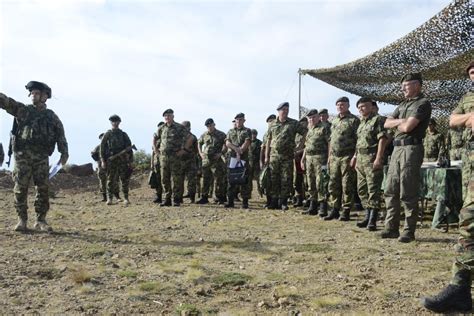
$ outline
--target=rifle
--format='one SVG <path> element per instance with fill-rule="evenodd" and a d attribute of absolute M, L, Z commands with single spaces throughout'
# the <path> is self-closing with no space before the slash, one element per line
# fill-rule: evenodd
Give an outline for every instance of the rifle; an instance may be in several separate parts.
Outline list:
<path fill-rule="evenodd" d="M 15 117 L 13 120 L 12 128 L 10 133 L 10 137 L 8 149 L 8 160 L 6 163 L 7 166 L 10 167 L 12 152 L 13 154 L 13 148 L 17 132 L 18 128 L 18 123 Z"/>
<path fill-rule="evenodd" d="M 136 146 L 134 145 L 132 145 L 127 147 L 118 153 L 113 155 L 108 158 L 108 161 L 111 161 L 115 159 L 132 150 L 137 150 Z"/>

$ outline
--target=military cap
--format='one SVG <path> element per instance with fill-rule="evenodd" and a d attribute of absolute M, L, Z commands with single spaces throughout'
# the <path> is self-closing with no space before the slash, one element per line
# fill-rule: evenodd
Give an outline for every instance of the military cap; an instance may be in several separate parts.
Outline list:
<path fill-rule="evenodd" d="M 272 120 L 275 120 L 276 119 L 276 115 L 274 114 L 272 114 L 268 116 L 266 120 L 267 123 Z"/>
<path fill-rule="evenodd" d="M 359 104 L 364 103 L 371 103 L 373 106 L 373 100 L 371 98 L 365 97 L 361 97 L 357 102 L 356 104 L 357 108 Z"/>
<path fill-rule="evenodd" d="M 100 133 L 102 134 L 99 134 L 98 138 L 101 139 L 104 135 L 104 133 Z"/>
<path fill-rule="evenodd" d="M 318 114 L 318 111 L 315 109 L 311 109 L 306 115 L 306 117 L 312 116 Z"/>
<path fill-rule="evenodd" d="M 256 129 L 252 129 L 251 132 L 252 134 L 257 135 L 258 135 L 258 131 Z"/>
<path fill-rule="evenodd" d="M 164 111 L 162 116 L 164 116 L 168 114 L 174 114 L 174 111 L 172 109 L 168 109 Z"/>
<path fill-rule="evenodd" d="M 324 108 L 320 110 L 319 113 L 319 114 L 323 115 L 321 114 L 328 114 L 328 110 Z"/>
<path fill-rule="evenodd" d="M 205 122 L 205 126 L 207 126 L 214 123 L 214 120 L 212 118 L 208 118 Z"/>
<path fill-rule="evenodd" d="M 430 118 L 429 123 L 429 125 L 433 125 L 436 126 L 437 124 L 436 120 L 434 118 Z"/>
<path fill-rule="evenodd" d="M 245 114 L 243 113 L 239 113 L 233 118 L 236 119 L 245 118 Z"/>
<path fill-rule="evenodd" d="M 409 74 L 405 74 L 401 79 L 401 82 L 416 80 L 420 82 L 421 85 L 422 81 L 422 77 L 421 73 L 407 73 Z"/>
<path fill-rule="evenodd" d="M 469 70 L 474 67 L 474 61 L 471 61 L 466 68 L 466 72 L 469 76 Z"/>
<path fill-rule="evenodd" d="M 349 103 L 349 99 L 345 96 L 344 96 L 342 97 L 341 97 L 336 100 L 336 104 L 339 102 L 345 102 Z"/>
<path fill-rule="evenodd" d="M 300 124 L 302 122 L 307 122 L 308 120 L 306 116 L 303 116 L 303 117 L 299 119 Z"/>
<path fill-rule="evenodd" d="M 38 90 L 47 92 L 48 96 L 48 98 L 51 98 L 52 94 L 52 91 L 50 87 L 46 84 L 41 82 L 35 81 L 29 81 L 25 87 L 27 90 L 31 92 L 33 90 Z"/>
<path fill-rule="evenodd" d="M 121 122 L 121 118 L 117 115 L 115 114 L 109 117 L 109 121 L 114 122 Z"/>
<path fill-rule="evenodd" d="M 189 128 L 191 127 L 191 125 L 190 121 L 184 121 L 181 123 L 184 127 Z"/>
<path fill-rule="evenodd" d="M 279 104 L 277 108 L 278 112 L 280 110 L 284 107 L 289 107 L 289 103 L 287 102 L 282 102 L 284 103 Z"/>
<path fill-rule="evenodd" d="M 157 127 L 160 127 L 165 124 L 163 121 L 160 121 L 157 125 Z"/>

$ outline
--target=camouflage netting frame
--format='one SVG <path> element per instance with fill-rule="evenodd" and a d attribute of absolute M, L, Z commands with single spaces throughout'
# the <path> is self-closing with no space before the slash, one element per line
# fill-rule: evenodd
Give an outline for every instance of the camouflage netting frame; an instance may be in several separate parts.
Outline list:
<path fill-rule="evenodd" d="M 356 95 L 370 97 L 377 101 L 398 105 L 403 99 L 400 89 L 400 79 L 405 73 L 414 72 L 421 72 L 423 76 L 423 89 L 433 106 L 433 117 L 440 121 L 439 126 L 443 131 L 446 127 L 447 118 L 463 94 L 470 89 L 471 83 L 465 72 L 465 68 L 470 61 L 474 60 L 473 37 L 473 14 L 474 10 L 471 0 L 455 0 L 434 17 L 404 37 L 370 55 L 346 64 L 330 68 L 300 70 L 301 74 L 308 74 L 327 83 Z M 303 115 L 305 109 L 300 109 L 300 115 Z"/>

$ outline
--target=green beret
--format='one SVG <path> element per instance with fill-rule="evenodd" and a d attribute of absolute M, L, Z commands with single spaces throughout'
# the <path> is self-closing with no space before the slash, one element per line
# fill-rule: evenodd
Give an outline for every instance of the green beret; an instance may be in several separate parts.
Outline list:
<path fill-rule="evenodd" d="M 289 107 L 289 103 L 287 102 L 282 102 L 284 103 L 279 104 L 277 108 L 278 112 L 280 110 L 284 107 Z"/>
<path fill-rule="evenodd" d="M 336 100 L 336 104 L 339 102 L 345 102 L 349 103 L 349 99 L 345 96 L 344 96 L 342 97 L 341 97 Z"/>
<path fill-rule="evenodd" d="M 168 114 L 174 114 L 174 111 L 172 109 L 168 109 L 164 111 L 162 116 L 164 116 Z"/>
<path fill-rule="evenodd" d="M 214 120 L 212 118 L 208 118 L 205 122 L 205 126 L 207 126 L 214 123 Z"/>
<path fill-rule="evenodd" d="M 328 114 L 328 110 L 324 108 L 320 110 L 319 113 L 319 114 L 323 115 L 321 114 Z"/>
<path fill-rule="evenodd" d="M 29 81 L 25 87 L 30 93 L 33 90 L 38 90 L 46 92 L 48 94 L 48 98 L 51 98 L 52 94 L 52 91 L 50 87 L 46 84 L 41 82 L 35 81 Z"/>
<path fill-rule="evenodd" d="M 236 119 L 245 118 L 245 114 L 243 113 L 239 113 L 233 118 Z"/>
<path fill-rule="evenodd" d="M 315 109 L 311 109 L 306 115 L 306 117 L 308 117 L 318 114 L 318 111 Z"/>
<path fill-rule="evenodd" d="M 407 73 L 409 74 L 405 74 L 401 79 L 401 82 L 416 80 L 420 82 L 421 85 L 422 81 L 422 77 L 421 73 Z"/>
<path fill-rule="evenodd" d="M 271 121 L 276 119 L 276 115 L 274 114 L 272 114 L 268 116 L 266 120 L 267 124 L 270 120 Z"/>
<path fill-rule="evenodd" d="M 115 114 L 109 117 L 109 121 L 114 122 L 121 122 L 121 118 L 117 115 Z"/>

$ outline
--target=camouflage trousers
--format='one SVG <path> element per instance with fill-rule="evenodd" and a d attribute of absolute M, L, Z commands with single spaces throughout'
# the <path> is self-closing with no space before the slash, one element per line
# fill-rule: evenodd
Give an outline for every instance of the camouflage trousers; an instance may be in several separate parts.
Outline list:
<path fill-rule="evenodd" d="M 226 193 L 226 186 L 225 179 L 226 177 L 225 164 L 220 158 L 212 161 L 207 160 L 203 160 L 203 181 L 202 196 L 207 197 L 211 196 L 211 187 L 215 184 L 215 196 L 218 198 L 224 198 Z"/>
<path fill-rule="evenodd" d="M 385 221 L 385 228 L 394 231 L 399 231 L 401 206 L 402 203 L 405 213 L 405 222 L 404 229 L 414 233 L 416 227 L 416 223 L 418 219 L 419 209 L 418 203 L 420 187 L 420 169 L 423 159 L 423 152 L 424 150 L 422 145 L 409 145 L 407 146 L 396 146 L 392 154 L 387 174 L 385 196 L 385 200 L 387 209 L 387 213 Z"/>
<path fill-rule="evenodd" d="M 462 160 L 462 154 L 464 150 L 463 148 L 452 148 L 454 149 L 450 149 L 449 152 L 450 159 L 451 161 L 456 160 Z"/>
<path fill-rule="evenodd" d="M 362 205 L 366 210 L 367 208 L 380 210 L 381 206 L 382 192 L 381 188 L 383 179 L 383 168 L 375 170 L 373 168 L 373 164 L 376 154 L 361 154 L 359 153 L 357 157 L 357 163 L 356 167 L 357 175 L 357 191 Z"/>
<path fill-rule="evenodd" d="M 25 220 L 28 218 L 27 211 L 28 207 L 27 202 L 29 184 L 32 178 L 36 191 L 36 195 L 34 205 L 37 218 L 45 218 L 50 206 L 49 201 L 49 166 L 48 157 L 43 155 L 39 156 L 29 153 L 23 153 L 19 154 L 15 153 L 15 164 L 12 176 L 14 181 L 14 203 L 17 214 L 19 217 Z"/>
<path fill-rule="evenodd" d="M 352 208 L 353 198 L 356 186 L 356 173 L 354 169 L 350 167 L 350 161 L 353 155 L 340 157 L 333 155 L 332 154 L 329 163 L 329 174 L 330 178 L 328 186 L 329 192 L 329 207 L 339 209 L 341 208 L 348 209 Z"/>
<path fill-rule="evenodd" d="M 293 181 L 293 175 L 294 161 L 293 157 L 287 157 L 276 155 L 270 156 L 269 166 L 271 171 L 271 198 L 277 198 L 284 199 L 289 197 L 292 191 Z"/>
<path fill-rule="evenodd" d="M 161 173 L 163 190 L 166 199 L 170 199 L 173 197 L 174 200 L 181 200 L 183 196 L 184 180 L 184 176 L 182 163 L 180 158 L 175 155 L 171 155 L 161 154 L 160 159 Z"/>
<path fill-rule="evenodd" d="M 160 166 L 159 161 L 155 161 L 155 162 L 153 165 L 153 170 L 155 174 L 156 182 L 156 189 L 155 187 L 156 195 L 160 197 L 161 197 L 163 193 L 163 189 L 161 177 L 161 170 Z"/>
<path fill-rule="evenodd" d="M 120 185 L 119 183 L 120 181 L 122 186 L 122 190 L 125 199 L 128 199 L 129 193 L 129 185 L 131 174 L 128 161 L 121 159 L 115 159 L 117 160 L 108 161 L 107 166 L 107 193 L 109 198 L 112 199 L 114 195 L 118 193 Z"/>
<path fill-rule="evenodd" d="M 187 183 L 187 194 L 191 195 L 195 195 L 196 193 L 197 181 L 197 166 L 195 157 L 191 157 L 193 158 L 186 159 L 182 161 L 183 171 L 183 176 Z"/>
<path fill-rule="evenodd" d="M 105 169 L 100 166 L 98 166 L 97 171 L 97 175 L 99 182 L 99 190 L 101 194 L 106 194 L 107 192 L 107 173 L 106 169 Z"/>
<path fill-rule="evenodd" d="M 324 178 L 323 173 L 322 166 L 327 164 L 328 157 L 323 155 L 306 155 L 305 167 L 306 171 L 306 175 L 308 183 L 308 191 L 310 196 L 310 200 L 317 202 L 322 202 L 326 199 L 326 194 L 325 190 L 321 190 L 324 186 L 323 182 Z"/>

